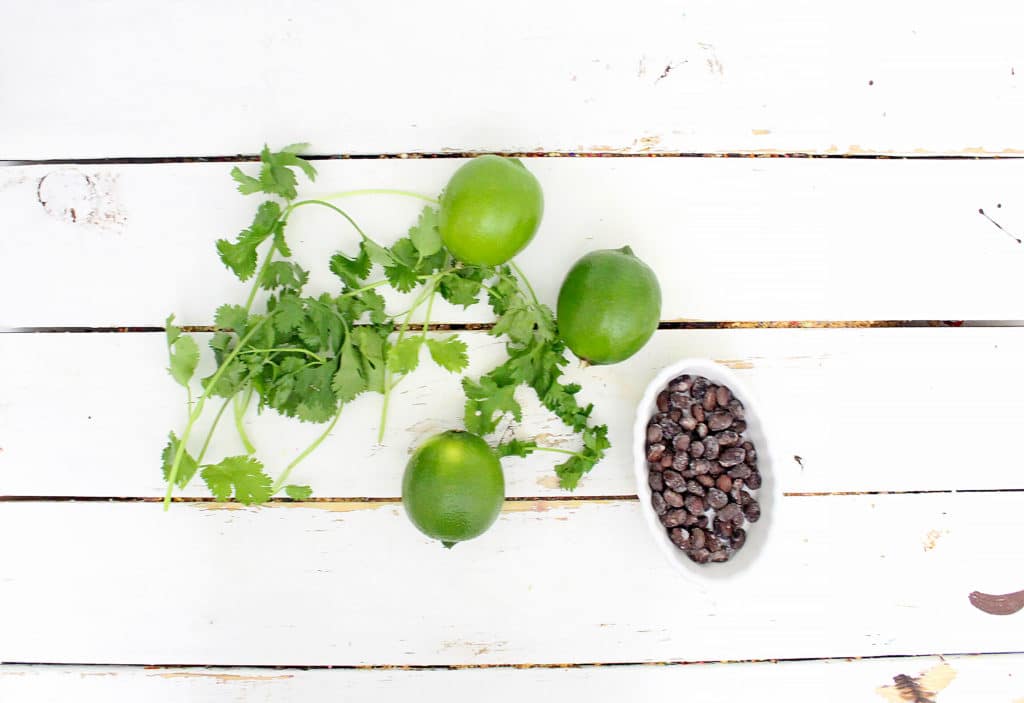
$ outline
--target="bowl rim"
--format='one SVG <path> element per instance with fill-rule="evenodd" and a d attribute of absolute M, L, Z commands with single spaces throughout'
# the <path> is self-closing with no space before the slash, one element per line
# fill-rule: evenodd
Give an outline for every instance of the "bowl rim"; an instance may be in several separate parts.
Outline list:
<path fill-rule="evenodd" d="M 698 357 L 687 357 L 663 367 L 646 386 L 636 409 L 633 444 L 634 474 L 640 506 L 651 537 L 665 558 L 688 580 L 702 590 L 710 586 L 717 588 L 726 583 L 744 582 L 765 565 L 768 539 L 782 495 L 776 472 L 761 404 L 731 368 L 714 360 Z M 652 491 L 649 485 L 646 455 L 646 433 L 648 422 L 656 410 L 656 397 L 670 380 L 685 373 L 704 376 L 710 380 L 723 382 L 743 404 L 748 425 L 748 436 L 757 448 L 759 469 L 763 477 L 762 488 L 752 491 L 766 508 L 760 520 L 752 528 L 748 541 L 733 560 L 720 564 L 696 564 L 674 545 L 650 504 Z"/>

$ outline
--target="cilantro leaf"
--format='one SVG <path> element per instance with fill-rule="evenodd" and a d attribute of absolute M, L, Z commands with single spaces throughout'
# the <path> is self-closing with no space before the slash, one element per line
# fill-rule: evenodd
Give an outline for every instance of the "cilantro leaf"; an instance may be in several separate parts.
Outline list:
<path fill-rule="evenodd" d="M 231 177 L 238 183 L 238 191 L 244 195 L 256 193 L 262 191 L 262 186 L 259 180 L 246 174 L 236 165 L 230 172 Z"/>
<path fill-rule="evenodd" d="M 522 415 L 521 407 L 514 397 L 515 385 L 499 385 L 491 376 L 483 376 L 478 383 L 464 377 L 462 384 L 467 399 L 465 404 L 464 423 L 468 431 L 481 435 L 489 434 L 495 430 L 500 419 L 506 413 L 510 413 L 518 422 Z"/>
<path fill-rule="evenodd" d="M 389 371 L 398 374 L 406 374 L 416 369 L 419 363 L 419 356 L 423 341 L 423 337 L 419 336 L 404 338 L 392 346 L 388 353 L 387 364 Z"/>
<path fill-rule="evenodd" d="M 263 471 L 263 465 L 257 460 L 247 456 L 234 456 L 225 458 L 217 464 L 204 466 L 201 475 L 216 499 L 222 501 L 228 500 L 232 495 L 240 502 L 247 505 L 265 503 L 271 496 L 272 479 Z"/>
<path fill-rule="evenodd" d="M 391 286 L 400 292 L 407 293 L 417 286 L 419 282 L 419 278 L 415 270 L 401 263 L 398 263 L 384 267 L 384 272 L 387 279 Z"/>
<path fill-rule="evenodd" d="M 289 335 L 300 325 L 306 314 L 301 300 L 294 294 L 283 293 L 275 302 L 273 322 L 276 330 L 283 335 Z"/>
<path fill-rule="evenodd" d="M 388 347 L 386 336 L 391 331 L 387 327 L 381 328 L 374 328 L 362 326 L 352 330 L 353 343 L 358 347 L 362 358 L 362 366 L 363 376 L 366 380 L 368 390 L 375 392 L 384 393 L 384 386 L 385 357 Z"/>
<path fill-rule="evenodd" d="M 192 337 L 182 335 L 180 328 L 173 324 L 174 314 L 167 318 L 165 324 L 168 343 L 169 363 L 168 371 L 175 381 L 186 388 L 194 374 L 199 362 L 199 347 Z"/>
<path fill-rule="evenodd" d="M 495 448 L 495 452 L 499 459 L 510 456 L 522 457 L 525 458 L 536 450 L 537 446 L 536 442 L 532 441 L 524 441 L 514 439 L 498 444 Z"/>
<path fill-rule="evenodd" d="M 368 239 L 364 238 L 361 243 L 361 247 L 365 250 L 371 262 L 383 266 L 390 265 L 396 261 L 390 250 L 380 246 Z"/>
<path fill-rule="evenodd" d="M 242 306 L 225 304 L 221 306 L 216 310 L 214 318 L 215 325 L 220 329 L 227 330 L 231 330 L 241 335 L 245 329 L 248 316 L 247 311 Z"/>
<path fill-rule="evenodd" d="M 431 206 L 427 206 L 422 210 L 417 223 L 409 230 L 408 236 L 421 257 L 428 257 L 440 251 L 442 246 L 442 241 L 438 226 L 438 210 Z"/>
<path fill-rule="evenodd" d="M 306 485 L 289 485 L 285 487 L 286 494 L 291 500 L 298 501 L 308 500 L 312 495 L 312 490 L 310 486 Z"/>
<path fill-rule="evenodd" d="M 472 266 L 464 266 L 441 276 L 438 282 L 439 291 L 444 299 L 453 304 L 461 305 L 465 308 L 475 304 L 479 301 L 479 296 L 485 279 L 493 275 L 493 269 Z"/>
<path fill-rule="evenodd" d="M 339 252 L 330 258 L 329 269 L 336 275 L 348 286 L 354 288 L 359 287 L 359 282 L 367 277 L 371 269 L 371 261 L 365 243 L 360 243 L 359 254 L 354 258 L 350 258 Z"/>
<path fill-rule="evenodd" d="M 581 477 L 588 472 L 604 457 L 606 450 L 610 448 L 610 442 L 607 438 L 607 426 L 599 425 L 585 428 L 583 434 L 584 450 L 571 457 L 565 462 L 555 467 L 556 473 L 560 480 L 560 486 L 565 489 L 572 490 L 576 488 Z"/>
<path fill-rule="evenodd" d="M 184 489 L 193 477 L 197 469 L 196 461 L 187 451 L 183 451 L 174 485 Z M 173 431 L 169 433 L 169 441 L 162 453 L 162 469 L 165 482 L 170 480 L 170 470 L 181 442 Z"/>
<path fill-rule="evenodd" d="M 258 256 L 256 250 L 269 236 L 279 229 L 277 225 L 281 214 L 280 206 L 274 201 L 265 201 L 258 209 L 253 222 L 249 228 L 240 232 L 234 243 L 222 238 L 215 243 L 222 262 L 243 282 L 251 277 L 255 271 Z"/>
<path fill-rule="evenodd" d="M 246 174 L 237 166 L 231 170 L 231 176 L 238 184 L 238 191 L 245 195 L 260 192 L 278 195 L 290 201 L 297 196 L 296 190 L 297 180 L 291 167 L 299 167 L 311 181 L 315 180 L 317 173 L 314 167 L 307 161 L 297 156 L 298 152 L 303 150 L 309 145 L 303 144 L 292 144 L 277 152 L 273 152 L 265 145 L 260 154 L 261 166 L 259 177 L 255 178 Z"/>
<path fill-rule="evenodd" d="M 453 335 L 443 339 L 428 338 L 427 345 L 431 356 L 436 364 L 451 372 L 458 372 L 464 370 L 468 364 L 467 346 L 458 336 Z"/>
<path fill-rule="evenodd" d="M 268 290 L 283 287 L 299 291 L 308 281 L 309 273 L 293 262 L 285 261 L 273 261 L 267 265 L 260 282 L 260 287 Z"/>
<path fill-rule="evenodd" d="M 332 380 L 332 389 L 340 403 L 347 403 L 367 389 L 367 381 L 363 374 L 360 352 L 355 348 L 350 335 L 346 339 L 342 347 L 339 362 L 339 367 Z"/>

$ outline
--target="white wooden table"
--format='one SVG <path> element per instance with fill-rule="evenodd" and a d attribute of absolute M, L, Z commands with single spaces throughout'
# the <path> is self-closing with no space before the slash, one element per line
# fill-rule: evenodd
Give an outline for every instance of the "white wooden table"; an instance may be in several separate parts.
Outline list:
<path fill-rule="evenodd" d="M 1019 440 L 1024 411 L 1024 248 L 1024 160 L 1024 12 L 1011 2 L 931 3 L 697 2 L 572 3 L 529 0 L 500 8 L 462 0 L 427 3 L 286 2 L 70 3 L 6 3 L 0 35 L 0 289 L 0 571 L 0 701 L 98 701 L 579 700 L 900 700 L 893 677 L 925 675 L 940 703 L 1024 701 L 1024 614 L 991 617 L 967 603 L 972 589 L 1001 593 L 1024 588 L 1024 477 Z M 186 324 L 210 324 L 214 306 L 243 294 L 213 254 L 213 241 L 246 225 L 253 206 L 231 188 L 232 156 L 298 140 L 312 141 L 324 188 L 389 186 L 436 193 L 465 156 L 484 151 L 527 153 L 549 205 L 541 232 L 519 259 L 549 303 L 568 265 L 585 250 L 629 243 L 661 275 L 666 323 L 642 353 L 619 366 L 570 370 L 611 430 L 614 449 L 572 496 L 557 489 L 545 456 L 506 462 L 509 503 L 493 530 L 448 553 L 414 531 L 397 503 L 408 447 L 460 420 L 458 378 L 424 369 L 398 398 L 383 446 L 372 443 L 380 397 L 363 396 L 295 479 L 313 484 L 322 502 L 248 509 L 196 500 L 160 512 L 158 456 L 167 429 L 182 422 L 181 402 L 165 372 L 161 323 L 171 310 Z M 776 512 L 776 568 L 743 599 L 693 591 L 668 567 L 646 535 L 631 476 L 630 425 L 641 388 L 660 367 L 687 354 L 723 360 L 741 373 L 771 416 L 778 478 L 786 494 Z M 249 420 L 269 462 L 289 456 L 318 431 L 266 416 Z M 330 221 L 306 211 L 294 217 L 299 255 L 312 265 L 345 241 Z M 350 205 L 375 232 L 397 234 L 409 225 L 416 206 L 369 198 Z M 562 424 L 532 404 L 519 430 L 563 442 Z M 482 332 L 466 332 L 475 374 L 494 362 L 500 349 Z M 487 320 L 487 310 L 435 309 L 435 318 L 454 324 Z M 313 286 L 330 286 L 325 267 L 314 268 Z"/>

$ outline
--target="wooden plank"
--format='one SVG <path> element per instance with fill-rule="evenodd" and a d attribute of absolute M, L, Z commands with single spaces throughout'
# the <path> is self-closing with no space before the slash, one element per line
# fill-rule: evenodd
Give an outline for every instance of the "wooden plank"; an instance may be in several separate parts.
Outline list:
<path fill-rule="evenodd" d="M 425 703 L 470 699 L 487 690 L 487 699 L 496 703 L 514 703 L 530 697 L 592 701 L 653 700 L 675 690 L 691 701 L 734 700 L 755 695 L 761 699 L 811 703 L 826 700 L 836 703 L 861 703 L 872 700 L 895 702 L 893 677 L 902 674 L 916 678 L 924 674 L 926 684 L 945 684 L 938 699 L 945 703 L 1005 703 L 1024 691 L 1017 675 L 1024 667 L 1024 655 L 983 655 L 898 659 L 818 661 L 667 666 L 608 666 L 589 668 L 470 669 L 456 670 L 329 670 L 218 668 L 167 669 L 130 667 L 20 666 L 0 667 L 0 696 L 7 700 L 43 703 L 76 700 L 101 700 L 115 703 L 145 700 L 154 703 L 215 703 L 220 701 L 332 703 L 344 695 L 346 700 L 402 700 L 413 697 Z"/>
<path fill-rule="evenodd" d="M 413 6 L 393 0 L 371 4 L 227 2 L 213 11 L 199 0 L 144 11 L 124 0 L 87 8 L 48 0 L 7 11 L 0 61 L 20 68 L 5 77 L 5 105 L 0 120 L 0 158 L 40 158 L 249 153 L 264 140 L 283 143 L 309 139 L 318 152 L 355 153 L 496 149 L 626 152 L 737 151 L 1012 153 L 1024 147 L 1019 128 L 1024 112 L 1019 83 L 1024 54 L 1005 2 L 975 3 L 971 11 L 914 3 L 898 8 L 880 0 L 868 0 L 854 15 L 800 0 L 726 6 L 705 0 L 678 3 L 662 0 L 596 7 L 528 0 L 497 22 L 487 6 L 456 0 Z M 864 54 L 864 37 L 871 37 L 872 51 Z"/>
<path fill-rule="evenodd" d="M 869 160 L 695 159 L 542 159 L 527 161 L 546 189 L 546 217 L 537 238 L 518 258 L 544 300 L 553 304 L 566 270 L 585 251 L 629 244 L 657 270 L 663 287 L 663 319 L 742 320 L 1024 319 L 1024 284 L 1021 246 L 977 212 L 981 207 L 1010 232 L 1024 235 L 1024 212 L 1013 189 L 1024 179 L 1024 160 L 973 162 Z M 258 200 L 235 193 L 228 163 L 21 167 L 0 170 L 0 208 L 5 214 L 0 296 L 11 302 L 0 313 L 0 326 L 93 326 L 160 325 L 172 310 L 181 322 L 210 323 L 214 309 L 223 302 L 244 300 L 249 290 L 226 271 L 214 252 L 214 241 L 248 226 Z M 321 178 L 305 194 L 320 195 L 360 187 L 401 187 L 436 195 L 461 160 L 320 162 Z M 337 282 L 327 269 L 328 257 L 340 248 L 353 248 L 356 236 L 337 215 L 323 208 L 302 208 L 292 219 L 291 240 L 301 261 L 312 270 L 311 290 L 337 290 Z M 396 240 L 415 221 L 419 201 L 374 195 L 341 201 L 372 235 L 387 243 Z M 492 320 L 486 305 L 466 310 L 436 305 L 435 320 L 449 322 Z"/>
<path fill-rule="evenodd" d="M 567 377 L 584 385 L 583 398 L 596 404 L 595 417 L 610 426 L 613 451 L 579 486 L 578 495 L 635 495 L 631 451 L 634 411 L 645 386 L 662 367 L 684 356 L 703 356 L 728 362 L 757 396 L 770 427 L 773 464 L 784 492 L 951 490 L 1024 488 L 1020 470 L 1005 454 L 1024 412 L 1024 377 L 1018 370 L 1024 351 L 1024 330 L 1017 328 L 965 328 L 961 329 L 661 330 L 641 353 L 626 363 L 610 367 L 569 368 Z M 142 334 L 0 334 L 0 368 L 10 369 L 0 401 L 0 472 L 4 494 L 46 496 L 162 496 L 158 457 L 170 428 L 180 432 L 185 420 L 184 394 L 167 375 L 163 333 Z M 353 402 L 331 436 L 293 475 L 295 482 L 312 484 L 318 496 L 397 496 L 408 451 L 443 429 L 460 428 L 464 401 L 458 378 L 426 362 L 395 394 L 384 444 L 375 445 L 382 397 L 370 394 Z M 262 459 L 277 472 L 323 431 L 322 427 L 251 412 L 246 424 Z M 509 496 L 562 496 L 552 471 L 553 455 L 543 452 L 527 459 L 505 460 Z M 574 447 L 575 438 L 524 389 L 520 394 L 526 412 L 521 426 L 501 429 L 523 437 L 537 436 L 549 446 Z M 501 345 L 480 332 L 461 334 L 470 346 L 470 375 L 478 375 L 501 360 Z M 227 417 L 210 446 L 211 459 L 243 451 Z M 198 480 L 187 494 L 209 495 Z M 203 442 L 205 429 L 192 442 L 193 451 Z"/>
<path fill-rule="evenodd" d="M 448 551 L 416 532 L 398 505 L 354 503 L 256 509 L 210 509 L 207 504 L 179 505 L 166 514 L 154 503 L 0 503 L 0 527 L 6 536 L 0 606 L 5 636 L 0 642 L 0 662 L 245 665 L 334 665 L 631 662 L 878 656 L 930 652 L 1015 652 L 1020 646 L 1019 621 L 978 612 L 967 600 L 972 589 L 1004 593 L 1020 587 L 1022 556 L 1012 546 L 1024 500 L 1020 493 L 784 498 L 779 506 L 753 583 L 741 579 L 698 583 L 683 579 L 655 549 L 636 501 L 513 502 L 486 536 Z"/>

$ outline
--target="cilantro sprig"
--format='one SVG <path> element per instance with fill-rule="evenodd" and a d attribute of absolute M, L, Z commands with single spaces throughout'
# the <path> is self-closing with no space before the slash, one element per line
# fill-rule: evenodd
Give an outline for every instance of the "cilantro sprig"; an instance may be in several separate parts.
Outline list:
<path fill-rule="evenodd" d="M 484 435 L 494 433 L 502 417 L 522 418 L 514 390 L 523 384 L 534 389 L 543 404 L 582 437 L 583 449 L 573 452 L 516 440 L 497 446 L 499 456 L 525 456 L 537 450 L 560 452 L 570 456 L 556 468 L 562 487 L 572 489 L 603 455 L 608 446 L 606 426 L 590 424 L 591 406 L 581 407 L 574 398 L 580 386 L 559 381 L 567 360 L 551 310 L 539 302 L 524 275 L 514 264 L 495 268 L 464 265 L 454 259 L 443 245 L 438 226 L 437 200 L 414 192 L 385 189 L 350 191 L 316 199 L 298 200 L 298 172 L 315 181 L 317 170 L 299 155 L 307 145 L 295 144 L 276 152 L 262 149 L 259 174 L 251 175 L 236 166 L 231 173 L 241 194 L 268 196 L 258 206 L 252 223 L 231 240 L 218 240 L 215 247 L 222 262 L 240 281 L 252 281 L 244 304 L 223 304 L 215 313 L 215 331 L 209 344 L 217 368 L 205 377 L 195 379 L 201 356 L 198 344 L 168 317 L 166 325 L 170 375 L 185 389 L 189 414 L 180 436 L 172 431 L 162 455 L 166 509 L 175 488 L 184 489 L 198 475 L 218 501 L 233 498 L 245 504 L 261 504 L 283 490 L 292 500 L 305 500 L 312 494 L 311 487 L 287 483 L 292 471 L 328 438 L 347 404 L 365 392 L 383 394 L 378 441 L 382 441 L 390 396 L 397 385 L 418 368 L 425 348 L 432 361 L 449 372 L 460 373 L 468 366 L 467 346 L 455 335 L 440 337 L 427 333 L 435 296 L 465 307 L 478 303 L 484 293 L 497 318 L 491 334 L 506 337 L 507 360 L 477 380 L 464 379 L 466 429 Z M 310 206 L 328 209 L 343 218 L 359 237 L 354 251 L 336 253 L 327 264 L 341 285 L 335 293 L 306 294 L 309 272 L 293 259 L 286 235 L 289 218 L 296 209 Z M 325 425 L 324 431 L 274 478 L 254 455 L 257 451 L 242 422 L 254 398 L 260 412 L 269 410 L 300 421 Z M 329 201 L 360 194 L 392 194 L 420 198 L 428 203 L 406 235 L 387 247 L 371 238 L 346 211 Z M 204 461 L 214 432 L 230 405 L 244 454 L 225 457 L 215 464 Z M 197 424 L 212 400 L 221 401 L 197 455 L 188 451 Z M 416 294 L 409 309 L 399 317 L 388 314 L 381 289 Z M 422 306 L 427 306 L 421 332 L 410 334 L 411 319 Z M 265 301 L 257 310 L 256 300 L 262 290 Z M 370 280 L 374 271 L 382 271 L 383 278 Z"/>

